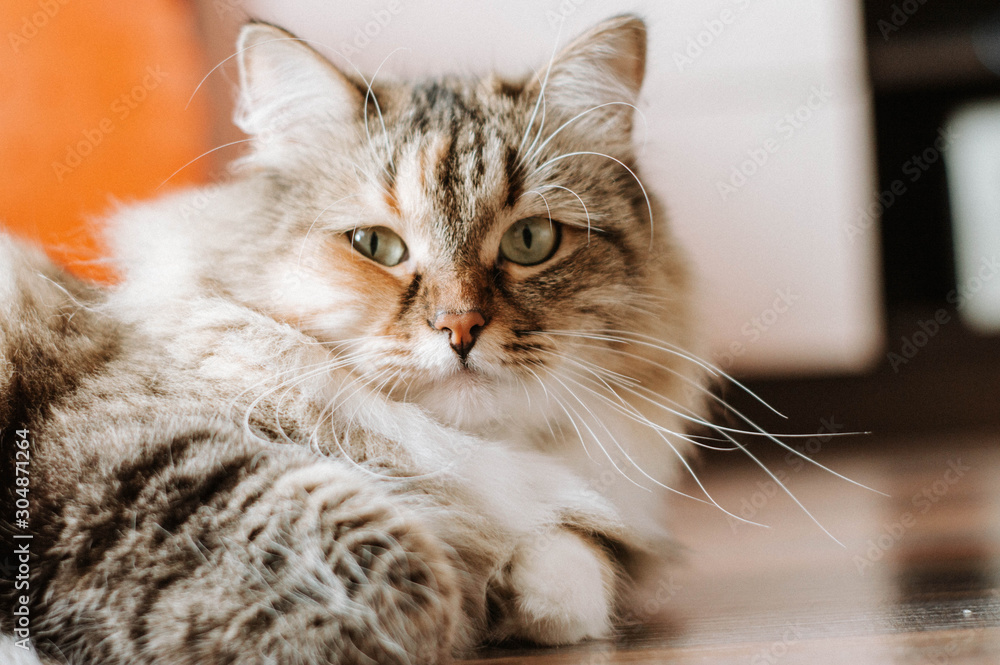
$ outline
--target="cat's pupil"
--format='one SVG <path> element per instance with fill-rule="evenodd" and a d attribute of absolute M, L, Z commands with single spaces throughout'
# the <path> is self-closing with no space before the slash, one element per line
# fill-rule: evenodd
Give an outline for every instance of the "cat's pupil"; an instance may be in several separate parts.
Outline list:
<path fill-rule="evenodd" d="M 372 231 L 371 235 L 370 248 L 371 254 L 375 255 L 377 251 L 379 241 L 377 232 Z"/>
<path fill-rule="evenodd" d="M 527 249 L 530 249 L 532 244 L 532 234 L 530 229 L 526 225 L 522 230 L 522 239 L 524 244 Z"/>

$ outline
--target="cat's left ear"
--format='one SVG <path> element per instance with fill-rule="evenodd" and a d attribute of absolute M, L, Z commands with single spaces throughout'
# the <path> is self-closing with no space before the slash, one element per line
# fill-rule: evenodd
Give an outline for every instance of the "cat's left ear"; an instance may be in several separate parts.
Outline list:
<path fill-rule="evenodd" d="M 574 123 L 575 130 L 607 140 L 630 142 L 635 103 L 644 78 L 646 57 L 646 25 L 641 19 L 633 15 L 624 15 L 605 20 L 577 38 L 555 56 L 550 67 L 538 74 L 529 84 L 527 90 L 536 94 L 543 93 L 547 109 L 568 120 L 582 114 Z"/>
<path fill-rule="evenodd" d="M 263 23 L 250 23 L 243 27 L 238 40 L 237 52 L 240 82 L 240 103 L 234 122 L 250 136 L 266 140 L 308 130 L 315 125 L 333 126 L 359 118 L 363 105 L 363 98 L 358 88 L 323 56 L 295 36 L 279 28 Z"/>

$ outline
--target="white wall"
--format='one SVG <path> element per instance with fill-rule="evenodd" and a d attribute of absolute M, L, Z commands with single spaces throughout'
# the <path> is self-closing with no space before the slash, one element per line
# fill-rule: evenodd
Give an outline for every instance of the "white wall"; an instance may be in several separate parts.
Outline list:
<path fill-rule="evenodd" d="M 881 350 L 882 332 L 876 223 L 859 212 L 873 203 L 873 160 L 869 93 L 863 72 L 861 23 L 857 4 L 843 0 L 670 0 L 660 2 L 576 0 L 476 2 L 433 0 L 347 0 L 334 3 L 249 0 L 250 12 L 349 57 L 361 71 L 398 77 L 447 72 L 523 74 L 546 63 L 553 48 L 607 15 L 636 11 L 650 26 L 649 66 L 642 103 L 649 134 L 638 129 L 645 183 L 663 195 L 677 232 L 695 260 L 700 274 L 704 319 L 717 363 L 743 374 L 791 374 L 858 370 L 873 362 Z"/>

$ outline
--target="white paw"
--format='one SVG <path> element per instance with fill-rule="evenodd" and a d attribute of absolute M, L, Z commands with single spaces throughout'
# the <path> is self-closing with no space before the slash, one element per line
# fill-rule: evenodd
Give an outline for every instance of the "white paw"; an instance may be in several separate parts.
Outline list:
<path fill-rule="evenodd" d="M 22 642 L 11 636 L 4 635 L 0 635 L 0 662 L 9 665 L 42 665 L 36 655 L 33 647 L 25 648 L 26 642 Z"/>
<path fill-rule="evenodd" d="M 517 626 L 515 636 L 546 645 L 571 644 L 582 640 L 606 637 L 610 632 L 615 582 L 615 573 L 612 564 L 600 548 L 571 532 L 559 529 L 521 548 L 512 562 L 511 581 L 516 595 Z"/>

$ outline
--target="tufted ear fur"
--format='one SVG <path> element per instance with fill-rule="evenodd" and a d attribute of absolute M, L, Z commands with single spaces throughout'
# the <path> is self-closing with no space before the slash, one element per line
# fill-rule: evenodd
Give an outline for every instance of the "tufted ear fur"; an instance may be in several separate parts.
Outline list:
<path fill-rule="evenodd" d="M 363 97 L 357 86 L 320 54 L 294 35 L 276 27 L 262 23 L 250 23 L 243 27 L 238 42 L 238 56 L 240 87 L 240 100 L 234 121 L 240 129 L 257 139 L 258 150 L 265 144 L 284 144 L 298 132 L 316 124 L 334 126 L 347 123 L 359 118 L 362 111 Z"/>
<path fill-rule="evenodd" d="M 585 112 L 574 124 L 577 131 L 598 136 L 605 141 L 629 143 L 634 109 L 630 105 L 635 104 L 644 77 L 646 56 L 646 26 L 642 20 L 632 15 L 623 15 L 606 20 L 577 38 L 555 56 L 550 66 L 541 72 L 529 83 L 528 90 L 536 94 L 543 93 L 546 111 L 566 120 Z"/>

